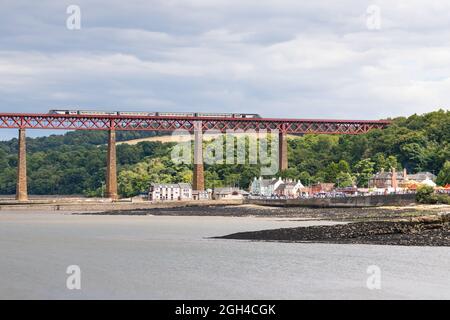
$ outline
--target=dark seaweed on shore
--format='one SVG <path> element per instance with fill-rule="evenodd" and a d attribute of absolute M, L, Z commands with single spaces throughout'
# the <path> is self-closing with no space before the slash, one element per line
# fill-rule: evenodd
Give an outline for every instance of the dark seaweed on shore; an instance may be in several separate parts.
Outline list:
<path fill-rule="evenodd" d="M 120 210 L 84 214 L 107 215 L 144 215 L 167 216 L 209 216 L 242 217 L 249 216 L 258 217 L 287 218 L 297 218 L 301 220 L 330 220 L 352 222 L 344 225 L 303 227 L 266 230 L 251 232 L 242 232 L 216 238 L 227 239 L 256 240 L 268 241 L 332 243 L 396 245 L 421 246 L 450 246 L 449 215 L 447 206 L 441 210 L 421 209 L 417 207 L 381 208 L 328 208 L 278 207 L 274 208 L 243 205 L 219 205 L 217 206 L 192 206 L 142 209 L 136 210 Z"/>
<path fill-rule="evenodd" d="M 340 243 L 345 244 L 369 244 L 392 245 L 423 246 L 450 246 L 450 223 L 447 221 L 433 221 L 429 222 L 419 221 L 374 221 L 370 222 L 358 222 L 340 225 L 287 228 L 249 232 L 242 232 L 214 238 L 227 239 L 254 240 L 274 241 L 297 242 Z"/>
<path fill-rule="evenodd" d="M 347 221 L 367 221 L 393 219 L 409 217 L 414 217 L 433 213 L 408 207 L 395 209 L 389 208 L 317 208 L 295 207 L 264 207 L 241 205 L 218 205 L 216 206 L 190 206 L 166 208 L 155 208 L 127 210 L 119 210 L 91 213 L 82 213 L 80 214 L 107 215 L 144 215 L 167 216 L 218 216 L 241 217 L 247 216 L 264 217 L 289 218 Z"/>

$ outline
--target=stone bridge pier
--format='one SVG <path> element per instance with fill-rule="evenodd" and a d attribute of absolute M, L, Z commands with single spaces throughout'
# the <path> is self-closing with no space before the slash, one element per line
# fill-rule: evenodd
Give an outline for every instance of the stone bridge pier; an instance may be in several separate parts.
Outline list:
<path fill-rule="evenodd" d="M 19 128 L 18 152 L 17 174 L 16 195 L 16 200 L 21 201 L 28 201 L 27 182 L 27 171 L 26 148 L 26 130 L 23 128 Z"/>
<path fill-rule="evenodd" d="M 204 173 L 203 154 L 202 143 L 203 137 L 201 129 L 195 129 L 194 134 L 194 156 L 193 179 L 192 184 L 193 190 L 203 191 L 205 188 Z M 288 154 L 287 133 L 280 131 L 278 134 L 279 141 L 278 150 L 278 165 L 279 171 L 283 171 L 288 169 Z"/>
<path fill-rule="evenodd" d="M 108 144 L 107 159 L 106 182 L 106 197 L 114 201 L 118 200 L 118 194 L 117 171 L 117 166 L 116 143 L 116 130 L 113 128 L 109 130 Z"/>
<path fill-rule="evenodd" d="M 28 201 L 27 176 L 26 142 L 26 131 L 23 127 L 19 129 L 18 150 L 17 177 L 16 190 L 16 201 Z M 109 133 L 107 159 L 106 182 L 106 197 L 114 201 L 118 199 L 118 195 L 116 153 L 116 131 L 112 128 Z"/>
<path fill-rule="evenodd" d="M 116 131 L 114 127 L 110 128 L 108 138 L 107 156 L 106 179 L 106 197 L 114 201 L 118 200 L 117 164 L 116 143 Z M 19 133 L 18 158 L 16 200 L 21 201 L 28 201 L 27 180 L 26 140 L 26 132 L 24 128 L 20 128 Z M 202 146 L 203 134 L 201 129 L 194 131 L 194 155 L 193 182 L 192 184 L 193 190 L 201 191 L 205 190 L 204 170 L 203 157 L 203 150 Z M 279 170 L 282 171 L 288 169 L 287 146 L 286 133 L 279 132 L 279 154 L 278 158 Z"/>
<path fill-rule="evenodd" d="M 284 132 L 280 131 L 279 134 L 279 153 L 278 157 L 279 171 L 283 171 L 287 169 L 288 169 L 288 153 L 287 134 Z"/>
<path fill-rule="evenodd" d="M 204 175 L 203 152 L 203 146 L 202 142 L 203 138 L 203 132 L 202 134 L 201 124 L 196 123 L 194 131 L 194 158 L 193 177 L 192 190 L 203 191 L 205 190 Z"/>

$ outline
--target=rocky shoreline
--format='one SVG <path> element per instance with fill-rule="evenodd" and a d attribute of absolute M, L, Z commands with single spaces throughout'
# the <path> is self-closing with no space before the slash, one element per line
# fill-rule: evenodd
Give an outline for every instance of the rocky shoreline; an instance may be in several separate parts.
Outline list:
<path fill-rule="evenodd" d="M 347 224 L 328 226 L 317 226 L 307 227 L 287 228 L 249 232 L 242 232 L 214 238 L 223 239 L 256 240 L 271 241 L 294 242 L 334 243 L 345 244 L 367 244 L 390 245 L 417 246 L 450 246 L 450 214 L 443 215 L 427 216 L 411 219 L 408 221 L 381 221 L 355 222 Z"/>
<path fill-rule="evenodd" d="M 367 221 L 406 218 L 443 213 L 450 213 L 450 206 L 418 206 L 396 207 L 347 208 L 318 208 L 296 207 L 272 207 L 252 205 L 212 205 L 208 206 L 189 206 L 166 208 L 155 208 L 120 210 L 111 210 L 100 212 L 87 212 L 79 214 L 94 215 L 144 215 L 167 216 L 214 216 L 237 217 L 246 217 L 250 216 L 257 217 L 295 218 L 317 220 L 356 221 Z"/>
<path fill-rule="evenodd" d="M 345 224 L 326 226 L 302 227 L 244 232 L 227 235 L 215 238 L 224 239 L 230 239 L 293 242 L 303 242 L 398 245 L 417 246 L 450 246 L 450 231 L 449 227 L 450 205 L 422 205 L 399 207 L 345 208 L 321 208 L 289 207 L 273 207 L 250 205 L 217 205 L 215 206 L 188 206 L 172 208 L 158 208 L 123 210 L 115 210 L 91 213 L 80 213 L 94 215 L 143 215 L 166 216 L 206 216 L 241 217 L 272 218 L 304 221 L 308 220 L 323 220 L 349 222 Z"/>

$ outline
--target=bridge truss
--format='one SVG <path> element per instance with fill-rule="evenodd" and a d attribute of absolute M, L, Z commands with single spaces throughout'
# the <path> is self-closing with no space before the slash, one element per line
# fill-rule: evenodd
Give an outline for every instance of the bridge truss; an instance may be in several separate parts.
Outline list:
<path fill-rule="evenodd" d="M 215 130 L 222 132 L 229 130 L 277 130 L 284 133 L 297 134 L 362 134 L 374 129 L 383 129 L 389 125 L 391 121 L 383 120 L 334 120 L 312 119 L 282 119 L 260 118 L 229 118 L 157 116 L 109 116 L 85 115 L 29 114 L 0 113 L 0 128 L 44 129 L 81 130 L 132 130 L 155 131 L 174 131 L 179 129 L 194 131 L 195 124 L 200 124 L 202 131 Z"/>

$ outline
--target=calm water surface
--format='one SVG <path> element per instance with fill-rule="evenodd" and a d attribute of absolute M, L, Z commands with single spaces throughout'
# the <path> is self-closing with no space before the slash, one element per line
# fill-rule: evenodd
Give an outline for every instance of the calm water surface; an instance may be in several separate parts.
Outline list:
<path fill-rule="evenodd" d="M 450 299 L 450 248 L 436 247 L 414 247 L 363 245 L 302 244 L 225 240 L 213 240 L 208 237 L 249 230 L 322 224 L 328 222 L 294 221 L 273 218 L 197 217 L 115 216 L 77 216 L 65 214 L 40 213 L 0 212 L 0 299 L 101 299 L 290 299 L 349 298 L 364 299 L 396 298 L 417 299 Z M 81 269 L 82 290 L 67 290 L 66 285 L 66 267 L 77 264 Z M 381 290 L 369 290 L 366 285 L 369 265 L 378 265 L 381 270 Z"/>

